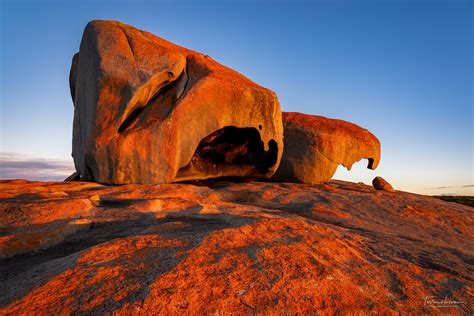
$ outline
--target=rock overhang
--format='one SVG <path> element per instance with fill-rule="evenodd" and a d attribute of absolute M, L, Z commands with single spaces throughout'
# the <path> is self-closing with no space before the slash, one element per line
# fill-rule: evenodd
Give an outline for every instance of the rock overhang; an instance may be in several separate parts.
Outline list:
<path fill-rule="evenodd" d="M 341 120 L 294 112 L 283 112 L 284 136 L 284 151 L 281 163 L 274 177 L 279 180 L 314 184 L 327 182 L 331 179 L 340 164 L 350 170 L 353 164 L 363 159 L 368 159 L 367 169 L 376 169 L 380 160 L 380 142 L 374 135 L 367 130 L 355 124 Z"/>

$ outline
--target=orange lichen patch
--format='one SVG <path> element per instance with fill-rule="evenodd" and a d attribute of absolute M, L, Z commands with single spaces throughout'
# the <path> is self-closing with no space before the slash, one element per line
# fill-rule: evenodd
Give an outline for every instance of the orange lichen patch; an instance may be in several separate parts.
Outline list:
<path fill-rule="evenodd" d="M 219 214 L 222 212 L 219 209 L 216 205 L 210 205 L 203 207 L 199 212 L 199 214 L 207 215 L 212 214 Z"/>
<path fill-rule="evenodd" d="M 196 209 L 200 209 L 202 206 L 194 200 L 186 196 L 185 198 L 173 197 L 163 198 L 161 201 L 163 209 L 166 209 L 168 213 L 169 212 L 177 211 L 178 212 L 185 210 Z"/>
<path fill-rule="evenodd" d="M 118 259 L 125 260 L 132 256 L 136 256 L 141 249 L 151 250 L 155 248 L 176 247 L 184 245 L 180 240 L 171 240 L 155 235 L 147 235 L 142 236 L 130 237 L 126 239 L 117 239 L 110 242 L 99 245 L 81 254 L 77 261 L 78 264 L 85 263 L 96 265 Z"/>
<path fill-rule="evenodd" d="M 399 207 L 400 211 L 399 214 L 404 217 L 409 218 L 413 220 L 423 220 L 431 223 L 435 225 L 448 225 L 456 228 L 460 231 L 467 234 L 472 232 L 472 225 L 471 228 L 467 222 L 466 224 L 465 218 L 457 216 L 453 216 L 453 214 L 447 214 L 440 212 L 433 212 L 429 208 L 423 207 L 419 204 L 415 204 L 418 206 L 414 206 L 407 204 Z"/>
<path fill-rule="evenodd" d="M 56 220 L 68 219 L 73 218 L 90 216 L 94 206 L 92 202 L 88 199 L 78 199 L 70 198 L 59 200 L 55 197 L 51 201 L 45 196 L 39 200 L 35 198 L 30 200 L 26 197 L 11 200 L 8 204 L 5 203 L 0 206 L 0 227 L 16 227 L 28 225 L 42 224 Z M 47 203 L 43 202 L 48 199 Z"/>
<path fill-rule="evenodd" d="M 22 180 L 2 180 L 0 183 L 0 198 L 12 198 L 27 194 L 36 194 L 40 192 L 46 194 L 49 192 L 54 195 L 61 191 L 66 192 L 71 191 L 75 191 L 98 188 L 104 187 L 98 183 L 88 182 L 60 183 L 56 182 L 38 182 Z"/>
<path fill-rule="evenodd" d="M 45 308 L 50 312 L 69 311 L 88 312 L 99 311 L 102 304 L 111 304 L 117 307 L 126 302 L 138 298 L 146 293 L 147 284 L 154 278 L 164 272 L 173 260 L 166 258 L 166 254 L 174 253 L 168 249 L 177 249 L 183 244 L 178 241 L 168 240 L 158 236 L 138 236 L 120 240 L 116 240 L 90 249 L 81 254 L 74 267 L 54 277 L 45 284 L 32 291 L 22 299 L 6 308 L 1 312 L 10 313 L 25 312 Z"/>
<path fill-rule="evenodd" d="M 273 192 L 269 190 L 268 191 L 264 191 L 262 195 L 262 199 L 269 201 L 270 200 L 276 197 L 277 195 Z"/>
<path fill-rule="evenodd" d="M 1 229 L 0 245 L 21 245 L 23 253 L 0 260 L 2 289 L 0 314 L 37 313 L 66 314 L 70 313 L 179 314 L 296 314 L 373 314 L 472 314 L 473 269 L 469 264 L 474 254 L 470 227 L 474 225 L 472 208 L 419 195 L 399 191 L 391 193 L 378 191 L 369 186 L 338 181 L 322 185 L 258 182 L 236 183 L 221 181 L 153 186 L 86 187 L 80 182 L 64 183 L 0 182 L 1 186 L 16 195 L 1 199 L 3 211 L 10 209 L 9 220 L 11 224 Z M 77 208 L 64 208 L 63 199 L 54 193 L 55 188 L 68 194 L 71 201 L 90 200 L 94 208 L 82 218 L 76 218 Z M 40 221 L 36 205 L 49 210 L 43 224 L 29 225 L 24 219 Z M 427 298 L 461 301 L 457 306 L 435 306 Z M 154 200 L 160 200 L 160 211 L 143 206 Z M 28 193 L 41 191 L 42 198 L 22 193 L 22 184 Z"/>
<path fill-rule="evenodd" d="M 183 230 L 188 229 L 192 227 L 192 225 L 182 222 L 178 221 L 175 221 L 171 222 L 167 222 L 163 224 L 159 225 L 156 226 L 146 231 L 148 233 L 168 232 L 172 232 L 178 230 Z"/>
<path fill-rule="evenodd" d="M 390 302 L 400 298 L 402 294 L 392 297 L 388 295 L 392 289 L 391 273 L 385 279 L 377 278 L 381 269 L 370 261 L 370 257 L 357 250 L 360 246 L 358 238 L 352 240 L 349 236 L 338 230 L 310 225 L 288 220 L 266 220 L 253 225 L 249 225 L 236 229 L 226 229 L 212 234 L 171 272 L 163 276 L 152 285 L 150 294 L 139 308 L 145 312 L 177 313 L 186 311 L 192 313 L 215 313 L 231 311 L 238 313 L 280 311 L 290 313 L 301 313 L 312 311 L 335 313 L 347 310 L 363 312 L 376 311 L 394 312 L 397 306 L 390 306 Z M 207 302 L 205 306 L 199 303 L 203 300 Z M 169 302 L 164 306 L 163 301 Z"/>
<path fill-rule="evenodd" d="M 131 206 L 131 208 L 137 211 L 142 212 L 157 212 L 161 211 L 162 207 L 162 201 L 158 199 L 148 199 L 143 201 L 142 201 Z"/>
<path fill-rule="evenodd" d="M 314 216 L 330 216 L 333 218 L 351 219 L 349 218 L 353 217 L 349 214 L 338 211 L 336 208 L 332 208 L 325 205 L 315 205 L 312 209 Z"/>
<path fill-rule="evenodd" d="M 220 194 L 219 194 L 215 192 L 209 192 L 209 193 L 206 198 L 208 201 L 213 202 L 217 201 L 221 201 L 221 197 Z"/>
<path fill-rule="evenodd" d="M 65 239 L 79 231 L 85 230 L 90 227 L 91 221 L 86 219 L 81 219 L 63 223 L 55 224 L 44 227 L 40 226 L 35 229 L 35 231 L 30 231 L 15 233 L 0 239 L 0 258 L 8 258 L 20 254 L 33 252 L 48 248 L 59 244 L 65 241 Z"/>

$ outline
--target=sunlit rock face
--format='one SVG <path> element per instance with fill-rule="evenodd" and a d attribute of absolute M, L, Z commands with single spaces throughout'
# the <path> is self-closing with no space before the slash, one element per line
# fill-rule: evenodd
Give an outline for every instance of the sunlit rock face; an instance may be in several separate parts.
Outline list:
<path fill-rule="evenodd" d="M 356 125 L 345 121 L 294 112 L 283 112 L 284 134 L 284 151 L 282 161 L 274 178 L 282 181 L 312 183 L 321 183 L 329 181 L 335 173 L 338 166 L 342 165 L 350 170 L 353 164 L 362 159 L 368 159 L 368 169 L 375 169 L 378 165 L 380 158 L 380 141 L 367 130 Z"/>
<path fill-rule="evenodd" d="M 91 21 L 84 31 L 79 53 L 74 56 L 70 73 L 70 86 L 75 108 L 73 134 L 73 156 L 76 169 L 83 180 L 114 184 L 138 183 L 151 184 L 229 176 L 269 177 L 276 171 L 282 155 L 283 137 L 281 110 L 275 93 L 256 84 L 242 75 L 218 63 L 207 56 L 181 47 L 148 33 L 115 21 Z"/>
<path fill-rule="evenodd" d="M 333 180 L 326 184 L 314 185 L 287 183 L 208 181 L 192 184 L 135 185 L 107 186 L 90 182 L 46 183 L 20 180 L 0 181 L 0 315 L 142 315 L 373 315 L 474 315 L 474 305 L 467 300 L 472 297 L 474 244 L 472 233 L 474 214 L 471 207 L 411 193 L 378 191 L 371 186 Z M 445 298 L 462 303 L 439 307 L 427 303 L 427 299 L 441 301 Z"/>

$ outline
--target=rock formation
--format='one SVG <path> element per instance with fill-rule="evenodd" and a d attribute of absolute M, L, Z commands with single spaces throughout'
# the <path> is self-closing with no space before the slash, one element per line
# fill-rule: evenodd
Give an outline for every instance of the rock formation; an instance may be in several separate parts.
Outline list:
<path fill-rule="evenodd" d="M 141 183 L 146 184 L 166 183 L 188 180 L 214 178 L 226 176 L 271 177 L 277 169 L 283 153 L 283 160 L 274 179 L 312 183 L 320 183 L 330 180 L 340 163 L 350 170 L 353 163 L 363 158 L 369 159 L 368 168 L 375 169 L 380 157 L 380 142 L 369 132 L 351 123 L 298 113 L 285 113 L 283 124 L 280 107 L 275 93 L 258 85 L 236 72 L 219 64 L 207 56 L 173 44 L 149 33 L 115 21 L 92 21 L 86 26 L 78 53 L 74 55 L 70 72 L 71 95 L 74 103 L 73 150 L 74 163 L 81 180 L 113 184 Z M 285 136 L 283 145 L 283 129 Z"/>
<path fill-rule="evenodd" d="M 378 190 L 383 190 L 389 192 L 395 192 L 395 191 L 391 185 L 391 184 L 381 177 L 375 177 L 372 182 L 373 187 Z"/>
<path fill-rule="evenodd" d="M 88 182 L 46 183 L 18 181 L 0 181 L 0 254 L 0 315 L 35 314 L 174 314 L 241 314 L 341 315 L 396 314 L 474 315 L 472 302 L 474 243 L 472 233 L 474 214 L 471 207 L 410 193 L 377 191 L 370 186 L 337 181 L 319 185 L 261 182 L 236 183 L 219 181 L 198 184 L 182 184 L 105 186 Z M 453 303 L 442 306 L 432 302 L 446 299 Z"/>
<path fill-rule="evenodd" d="M 317 116 L 293 112 L 283 112 L 284 134 L 284 150 L 282 160 L 274 178 L 282 181 L 310 183 L 321 183 L 329 181 L 336 171 L 339 164 L 350 170 L 354 163 L 364 158 L 368 160 L 368 169 L 375 169 L 378 165 L 380 158 L 380 143 L 376 137 L 367 130 L 349 122 Z"/>
<path fill-rule="evenodd" d="M 71 95 L 74 102 L 73 155 L 75 166 L 82 180 L 113 184 L 140 183 L 145 184 L 166 183 L 185 180 L 230 176 L 270 177 L 276 170 L 282 155 L 283 135 L 280 106 L 275 93 L 254 83 L 242 75 L 218 63 L 207 56 L 173 44 L 154 35 L 115 21 L 91 21 L 85 29 L 79 51 L 73 58 L 70 74 Z"/>

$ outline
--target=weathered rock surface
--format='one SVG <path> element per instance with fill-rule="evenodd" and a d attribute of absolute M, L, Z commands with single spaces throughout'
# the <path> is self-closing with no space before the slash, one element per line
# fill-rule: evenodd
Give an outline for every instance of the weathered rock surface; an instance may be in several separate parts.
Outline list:
<path fill-rule="evenodd" d="M 83 180 L 114 184 L 140 183 L 151 184 L 227 176 L 269 177 L 276 171 L 282 154 L 282 132 L 281 109 L 275 93 L 258 85 L 235 71 L 219 64 L 207 56 L 173 44 L 154 35 L 115 21 L 91 21 L 85 29 L 79 51 L 73 58 L 70 74 L 71 94 L 75 105 L 73 135 L 73 156 L 76 168 Z"/>
<path fill-rule="evenodd" d="M 332 178 L 338 166 L 342 165 L 350 170 L 353 164 L 362 159 L 368 159 L 368 169 L 375 169 L 378 165 L 380 158 L 380 143 L 376 137 L 367 130 L 356 125 L 345 121 L 294 112 L 283 112 L 284 138 L 284 150 L 282 160 L 274 178 L 279 180 L 300 182 L 312 184 L 327 182 Z"/>
<path fill-rule="evenodd" d="M 98 314 L 106 312 L 169 314 L 249 314 L 253 313 L 346 314 L 354 313 L 407 314 L 472 314 L 473 258 L 474 254 L 472 232 L 474 225 L 472 208 L 424 196 L 402 192 L 388 193 L 365 185 L 336 181 L 318 185 L 254 182 L 245 183 L 205 182 L 199 185 L 185 184 L 105 186 L 84 182 L 52 183 L 17 181 L 0 181 L 1 254 L 3 258 L 0 262 L 0 314 L 44 314 L 75 313 Z M 436 303 L 445 299 L 453 302 L 444 307 Z"/>
<path fill-rule="evenodd" d="M 373 187 L 378 190 L 383 190 L 389 192 L 393 192 L 395 191 L 391 185 L 391 184 L 381 177 L 375 177 L 372 182 Z"/>

